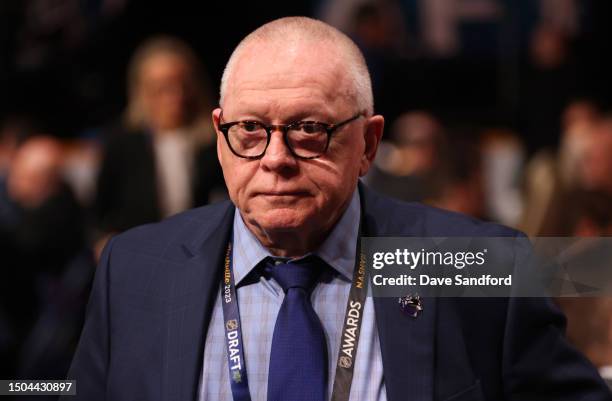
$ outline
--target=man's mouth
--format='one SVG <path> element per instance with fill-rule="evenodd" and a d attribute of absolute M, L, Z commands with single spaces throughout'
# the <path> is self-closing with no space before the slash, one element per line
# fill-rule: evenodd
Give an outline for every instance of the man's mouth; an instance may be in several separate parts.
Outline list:
<path fill-rule="evenodd" d="M 267 192 L 263 192 L 259 193 L 262 195 L 269 196 L 305 196 L 309 195 L 307 192 L 303 191 L 265 191 Z"/>

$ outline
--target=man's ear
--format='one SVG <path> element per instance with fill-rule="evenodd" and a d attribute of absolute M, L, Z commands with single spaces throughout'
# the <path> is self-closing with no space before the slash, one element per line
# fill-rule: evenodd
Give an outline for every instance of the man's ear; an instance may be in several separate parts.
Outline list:
<path fill-rule="evenodd" d="M 360 176 L 364 176 L 368 171 L 375 158 L 378 146 L 382 138 L 384 127 L 384 117 L 380 115 L 375 115 L 367 119 L 367 121 L 364 134 L 365 146 L 364 154 L 363 154 L 360 167 Z"/>
<path fill-rule="evenodd" d="M 220 108 L 217 108 L 212 111 L 212 117 L 213 125 L 217 135 L 217 139 L 216 143 L 218 160 L 222 167 L 223 166 L 222 159 L 222 147 L 224 139 L 222 133 L 219 129 L 221 110 Z"/>

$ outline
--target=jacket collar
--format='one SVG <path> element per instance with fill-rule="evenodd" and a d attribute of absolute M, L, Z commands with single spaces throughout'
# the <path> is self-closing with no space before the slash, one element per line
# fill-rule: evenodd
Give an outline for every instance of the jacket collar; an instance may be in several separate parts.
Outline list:
<path fill-rule="evenodd" d="M 197 401 L 197 393 L 202 365 L 205 339 L 219 287 L 224 252 L 228 243 L 235 207 L 227 201 L 203 209 L 199 215 L 188 223 L 194 229 L 185 228 L 185 238 L 177 239 L 172 251 L 168 250 L 165 256 L 171 256 L 182 267 L 177 270 L 174 284 L 177 298 L 181 300 L 180 306 L 167 311 L 165 315 L 165 350 L 166 358 L 164 363 L 161 387 L 162 391 L 160 399 L 182 401 Z"/>

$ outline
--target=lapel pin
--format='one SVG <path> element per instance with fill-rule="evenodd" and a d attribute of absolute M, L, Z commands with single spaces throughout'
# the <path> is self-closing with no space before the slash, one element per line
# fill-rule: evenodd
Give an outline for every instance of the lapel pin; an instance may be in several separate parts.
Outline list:
<path fill-rule="evenodd" d="M 400 305 L 400 309 L 406 314 L 411 317 L 416 319 L 420 315 L 423 310 L 423 307 L 420 296 L 417 294 L 413 295 L 409 294 L 398 298 L 398 302 Z"/>

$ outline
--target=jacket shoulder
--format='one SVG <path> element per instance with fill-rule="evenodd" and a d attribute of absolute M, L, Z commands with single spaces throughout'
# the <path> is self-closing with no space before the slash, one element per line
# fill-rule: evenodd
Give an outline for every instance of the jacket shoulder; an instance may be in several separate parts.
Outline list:
<path fill-rule="evenodd" d="M 523 234 L 518 231 L 499 224 L 480 220 L 463 214 L 444 210 L 416 202 L 406 202 L 390 198 L 365 188 L 363 192 L 365 208 L 365 218 L 373 232 L 377 235 L 386 236 L 412 236 L 435 237 L 466 236 L 476 236 L 507 237 L 522 236 Z"/>
<path fill-rule="evenodd" d="M 154 255 L 162 255 L 170 244 L 191 244 L 217 230 L 224 224 L 231 224 L 230 214 L 234 210 L 233 205 L 229 200 L 188 210 L 165 219 L 159 222 L 142 225 L 130 229 L 114 237 L 114 250 L 136 250 Z"/>

